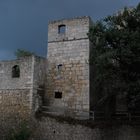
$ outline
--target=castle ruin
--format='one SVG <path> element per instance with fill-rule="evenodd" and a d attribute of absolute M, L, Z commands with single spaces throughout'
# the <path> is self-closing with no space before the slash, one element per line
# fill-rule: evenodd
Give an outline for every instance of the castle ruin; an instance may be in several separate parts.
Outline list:
<path fill-rule="evenodd" d="M 90 47 L 90 42 L 87 35 L 89 28 L 92 23 L 90 17 L 78 17 L 78 18 L 59 20 L 50 22 L 48 26 L 48 50 L 47 59 L 41 57 L 33 56 L 21 58 L 16 60 L 4 61 L 0 61 L 0 114 L 6 119 L 11 117 L 11 116 L 27 118 L 32 114 L 34 114 L 41 106 L 45 108 L 46 107 L 48 112 L 56 112 L 57 114 L 70 116 L 73 117 L 77 116 L 78 117 L 88 118 L 90 110 L 90 69 L 89 65 Z"/>

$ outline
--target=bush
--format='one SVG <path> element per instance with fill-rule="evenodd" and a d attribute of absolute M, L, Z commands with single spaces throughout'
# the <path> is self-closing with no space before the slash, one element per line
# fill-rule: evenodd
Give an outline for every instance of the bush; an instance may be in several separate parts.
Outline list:
<path fill-rule="evenodd" d="M 14 129 L 10 131 L 8 136 L 6 140 L 28 140 L 31 134 L 31 131 L 28 125 L 26 124 L 28 123 L 23 123 L 23 125 L 22 123 L 19 129 L 20 130 L 16 130 Z"/>

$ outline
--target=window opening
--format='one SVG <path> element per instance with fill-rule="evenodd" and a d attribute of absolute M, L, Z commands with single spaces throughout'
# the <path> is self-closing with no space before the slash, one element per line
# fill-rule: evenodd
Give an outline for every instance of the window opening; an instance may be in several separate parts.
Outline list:
<path fill-rule="evenodd" d="M 19 78 L 20 76 L 20 69 L 18 65 L 16 65 L 12 67 L 12 78 Z"/>
<path fill-rule="evenodd" d="M 62 64 L 58 64 L 57 67 L 58 71 L 61 71 L 62 69 Z"/>
<path fill-rule="evenodd" d="M 66 31 L 66 25 L 59 25 L 58 28 L 58 33 L 60 34 L 64 34 Z"/>
<path fill-rule="evenodd" d="M 55 94 L 55 98 L 59 98 L 57 99 L 62 98 L 62 92 L 56 91 Z"/>

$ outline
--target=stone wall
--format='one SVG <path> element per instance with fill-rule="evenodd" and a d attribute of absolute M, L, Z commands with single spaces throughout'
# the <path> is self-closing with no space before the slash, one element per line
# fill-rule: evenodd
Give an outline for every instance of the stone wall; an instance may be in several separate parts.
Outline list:
<path fill-rule="evenodd" d="M 31 57 L 24 57 L 16 60 L 6 61 L 0 61 L 0 112 L 0 137 L 2 133 L 3 134 L 6 134 L 2 132 L 9 129 L 11 129 L 17 126 L 17 124 L 19 124 L 23 121 L 27 121 L 32 117 L 33 117 L 35 112 L 39 107 L 40 103 L 39 103 L 41 99 L 40 98 L 38 94 L 38 91 L 39 85 L 43 85 L 45 77 L 46 69 L 45 70 L 46 64 L 46 59 L 39 57 L 33 56 L 29 56 Z M 20 73 L 19 77 L 12 77 L 12 70 L 13 66 L 19 66 L 20 72 Z"/>
<path fill-rule="evenodd" d="M 32 85 L 32 78 L 33 80 L 32 73 L 33 73 L 32 68 L 32 57 L 26 57 L 24 58 L 15 60 L 7 61 L 0 61 L 0 99 L 0 112 L 3 112 L 3 117 L 6 117 L 11 112 L 14 116 L 14 112 L 16 114 L 24 115 L 29 113 L 31 109 L 31 101 L 32 95 L 31 91 Z M 12 68 L 17 65 L 19 66 L 19 70 L 20 76 L 18 77 L 12 77 Z M 27 109 L 22 109 L 22 107 Z M 27 111 L 26 113 L 24 112 Z"/>
<path fill-rule="evenodd" d="M 34 114 L 43 104 L 43 102 L 45 95 L 45 88 L 46 76 L 47 60 L 45 58 L 39 57 L 35 56 L 37 57 L 34 57 L 34 66 L 33 70 L 34 68 L 33 72 L 34 70 L 33 77 L 33 89 L 32 89 L 33 94 L 32 109 L 34 110 Z"/>
<path fill-rule="evenodd" d="M 28 89 L 7 89 L 3 90 L 0 90 L 0 138 L 1 138 L 8 134 L 11 129 L 16 129 L 16 127 L 18 127 L 25 121 L 26 121 L 30 120 L 31 115 L 30 98 L 30 90 Z"/>
<path fill-rule="evenodd" d="M 82 125 L 75 123 L 63 121 L 61 122 L 54 118 L 49 117 L 45 117 L 41 119 L 43 120 L 38 121 L 37 124 L 37 128 L 34 132 L 31 140 L 139 140 L 140 138 L 140 132 L 139 134 L 140 129 L 140 125 L 113 125 L 105 126 L 101 127 L 102 125 L 102 123 L 100 127 L 96 124 L 95 127 L 91 128 L 84 125 Z"/>
<path fill-rule="evenodd" d="M 48 105 L 54 109 L 56 107 L 58 112 L 58 108 L 63 114 L 67 114 L 71 112 L 75 117 L 75 113 L 80 112 L 84 112 L 86 113 L 88 117 L 89 109 L 89 87 L 90 83 L 89 76 L 89 63 L 88 65 L 89 58 L 90 44 L 88 39 L 87 34 L 89 30 L 90 22 L 90 18 L 88 17 L 80 17 L 82 18 L 77 18 L 65 20 L 55 21 L 49 23 L 48 30 L 48 57 L 47 55 L 48 60 L 47 83 L 47 98 Z M 58 33 L 59 26 L 62 26 L 60 25 L 65 25 L 65 33 L 62 34 Z M 55 97 L 58 92 L 62 94 L 62 98 L 57 98 Z"/>
<path fill-rule="evenodd" d="M 34 71 L 33 80 L 33 84 L 34 88 L 36 88 L 40 85 L 44 85 L 45 84 L 46 76 L 47 61 L 45 58 L 36 56 L 35 58 L 34 56 Z"/>
<path fill-rule="evenodd" d="M 27 118 L 30 113 L 30 90 L 26 89 L 12 89 L 8 90 L 9 89 L 5 90 L 0 90 L 0 110 L 1 118 L 0 116 L 1 120 L 3 118 L 10 117 L 14 116 L 14 117 L 21 116 L 23 118 Z M 14 115 L 15 113 L 15 116 Z"/>
<path fill-rule="evenodd" d="M 0 85 L 0 89 L 22 89 L 31 88 L 32 84 L 32 57 L 27 57 L 20 59 L 16 60 L 4 61 L 0 61 L 0 81 L 1 79 Z M 18 78 L 12 78 L 12 67 L 16 65 L 18 65 L 20 69 L 20 77 Z"/>
<path fill-rule="evenodd" d="M 59 20 L 55 21 L 51 21 L 49 22 L 48 31 L 48 43 L 56 41 L 55 42 L 65 41 L 63 40 L 68 41 L 66 40 L 73 41 L 74 39 L 78 40 L 76 39 L 82 39 L 87 38 L 87 33 L 89 29 L 89 25 L 91 22 L 91 21 L 90 17 L 84 16 L 86 17 L 79 17 L 68 19 Z M 58 28 L 58 26 L 62 25 L 66 25 L 66 32 L 63 34 L 59 34 L 58 31 L 59 33 Z"/>

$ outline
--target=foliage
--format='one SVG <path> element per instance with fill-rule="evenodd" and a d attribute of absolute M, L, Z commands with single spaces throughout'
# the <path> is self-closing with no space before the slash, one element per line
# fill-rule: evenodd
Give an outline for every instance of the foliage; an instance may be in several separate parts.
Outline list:
<path fill-rule="evenodd" d="M 27 124 L 25 123 L 23 123 L 23 125 L 22 123 L 19 129 L 20 130 L 11 130 L 11 131 L 8 136 L 7 139 L 8 140 L 28 140 L 31 134 L 31 132 Z"/>
<path fill-rule="evenodd" d="M 128 109 L 133 110 L 134 110 L 138 108 L 138 104 L 137 104 L 140 99 L 140 5 L 139 3 L 137 7 L 132 9 L 128 8 L 124 8 L 124 10 L 115 15 L 111 16 L 108 17 L 101 21 L 96 22 L 90 29 L 89 34 L 88 33 L 89 38 L 92 43 L 92 52 L 90 62 L 94 67 L 94 92 L 100 94 L 98 95 L 107 94 L 109 98 L 110 97 L 119 93 L 125 93 L 127 96 L 128 105 Z"/>
<path fill-rule="evenodd" d="M 28 56 L 34 55 L 34 53 L 32 52 L 21 49 L 17 49 L 15 53 L 15 56 L 18 58 Z"/>

